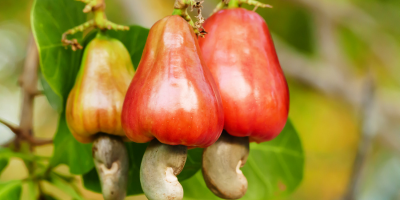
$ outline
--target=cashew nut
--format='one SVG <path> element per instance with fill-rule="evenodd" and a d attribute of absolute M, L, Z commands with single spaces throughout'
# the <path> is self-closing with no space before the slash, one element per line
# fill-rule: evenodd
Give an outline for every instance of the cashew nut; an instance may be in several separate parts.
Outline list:
<path fill-rule="evenodd" d="M 203 153 L 202 173 L 207 186 L 215 195 L 225 199 L 239 199 L 247 192 L 247 180 L 240 169 L 246 163 L 249 152 L 249 137 L 236 137 L 230 135 L 224 130 L 217 142 L 206 148 Z"/>
<path fill-rule="evenodd" d="M 147 148 L 142 161 L 140 171 L 140 179 L 142 188 L 147 198 L 151 200 L 181 200 L 183 197 L 183 189 L 176 176 L 181 172 L 185 164 L 187 157 L 187 147 L 182 145 L 169 145 L 161 143 L 157 140 L 153 139 Z"/>
<path fill-rule="evenodd" d="M 103 196 L 105 200 L 120 200 L 124 199 L 126 195 L 126 191 L 128 175 L 129 164 L 128 159 L 128 154 L 125 145 L 120 137 L 103 134 L 100 134 L 93 143 L 92 151 L 95 165 L 98 174 L 100 178 Z"/>

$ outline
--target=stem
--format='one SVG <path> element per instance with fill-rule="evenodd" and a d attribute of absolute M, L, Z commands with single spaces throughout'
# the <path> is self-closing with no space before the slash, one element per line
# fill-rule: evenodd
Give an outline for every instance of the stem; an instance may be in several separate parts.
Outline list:
<path fill-rule="evenodd" d="M 178 15 L 185 19 L 192 27 L 194 27 L 194 23 L 190 16 L 189 15 L 187 11 L 187 9 L 189 6 L 189 5 L 191 6 L 195 4 L 194 0 L 176 0 L 176 1 L 174 5 L 174 9 L 172 15 Z"/>
<path fill-rule="evenodd" d="M 204 19 L 202 16 L 201 11 L 203 0 L 197 2 L 194 0 L 176 0 L 174 6 L 174 11 L 173 9 L 172 15 L 178 15 L 184 18 L 193 28 L 196 35 L 203 37 L 207 33 L 202 26 L 202 23 L 204 23 Z M 193 7 L 198 9 L 198 15 L 195 17 L 198 19 L 196 23 L 193 21 L 187 12 L 187 7 L 191 6 L 193 11 Z"/>
<path fill-rule="evenodd" d="M 214 13 L 222 9 L 223 9 L 224 4 L 227 4 L 229 9 L 239 8 L 244 3 L 246 4 L 255 6 L 253 10 L 254 12 L 258 7 L 267 8 L 272 8 L 272 6 L 270 5 L 261 3 L 255 0 L 222 0 L 222 2 L 220 2 L 214 10 L 213 13 Z"/>
<path fill-rule="evenodd" d="M 33 135 L 33 103 L 35 95 L 33 95 L 37 92 L 38 72 L 39 57 L 35 41 L 32 36 L 31 38 L 27 54 L 27 57 L 25 61 L 24 68 L 23 72 L 21 76 L 21 86 L 23 90 L 23 101 L 21 115 L 20 125 L 19 129 L 20 129 L 22 135 L 31 136 Z M 33 151 L 33 145 L 31 145 L 31 151 Z"/>
<path fill-rule="evenodd" d="M 228 8 L 236 8 L 240 7 L 239 2 L 239 0 L 230 0 L 228 4 Z"/>
<path fill-rule="evenodd" d="M 62 36 L 62 43 L 67 46 L 70 45 L 73 51 L 83 48 L 76 39 L 69 40 L 67 39 L 67 35 L 72 34 L 74 34 L 78 32 L 82 32 L 90 28 L 94 27 L 101 30 L 129 30 L 128 26 L 119 25 L 112 22 L 108 20 L 107 19 L 105 12 L 105 4 L 104 0 L 78 0 L 87 4 L 84 9 L 83 11 L 84 13 L 93 12 L 94 14 L 94 19 L 88 21 L 69 30 L 65 32 Z"/>

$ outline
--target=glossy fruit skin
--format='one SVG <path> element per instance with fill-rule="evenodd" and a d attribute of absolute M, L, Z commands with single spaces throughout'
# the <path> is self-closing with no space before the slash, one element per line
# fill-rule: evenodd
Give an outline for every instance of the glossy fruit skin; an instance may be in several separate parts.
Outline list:
<path fill-rule="evenodd" d="M 124 99 L 127 90 L 135 72 L 128 51 L 120 41 L 108 37 L 99 33 L 88 45 L 85 49 L 80 69 L 76 79 L 75 84 L 68 97 L 66 111 L 66 118 L 68 126 L 71 132 L 77 140 L 83 143 L 93 142 L 94 135 L 100 132 L 124 137 L 125 134 L 121 126 L 121 112 Z"/>
<path fill-rule="evenodd" d="M 223 128 L 223 110 L 220 95 L 214 80 L 211 74 L 203 61 L 196 37 L 191 26 L 181 16 L 168 16 L 155 23 L 150 30 L 144 51 L 136 74 L 128 90 L 124 103 L 122 114 L 122 125 L 127 137 L 131 140 L 138 143 L 144 143 L 156 138 L 162 143 L 172 145 L 184 145 L 190 147 L 206 147 L 214 143 L 219 137 Z"/>
<path fill-rule="evenodd" d="M 220 90 L 224 109 L 225 120 L 224 129 L 231 135 L 240 137 L 249 136 L 251 140 L 259 143 L 273 139 L 281 132 L 285 125 L 287 120 L 289 108 L 289 93 L 287 83 L 280 65 L 270 33 L 266 24 L 262 17 L 255 12 L 240 8 L 233 8 L 219 11 L 206 20 L 203 25 L 208 34 L 205 38 L 199 38 L 199 42 L 203 55 L 204 60 L 209 68 Z"/>

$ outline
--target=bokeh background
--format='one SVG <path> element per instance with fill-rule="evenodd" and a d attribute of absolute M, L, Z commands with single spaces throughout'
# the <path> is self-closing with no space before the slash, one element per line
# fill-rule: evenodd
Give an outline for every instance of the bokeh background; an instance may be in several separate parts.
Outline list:
<path fill-rule="evenodd" d="M 296 192 L 284 199 L 309 200 L 340 200 L 356 184 L 357 199 L 368 200 L 386 200 L 400 199 L 400 12 L 400 0 L 272 0 L 261 2 L 273 5 L 273 9 L 257 9 L 258 13 L 263 16 L 271 30 L 281 64 L 288 80 L 291 98 L 289 115 L 298 131 L 302 140 L 306 155 L 304 178 Z M 17 83 L 22 69 L 30 34 L 30 12 L 33 0 L 0 0 L 0 118 L 18 125 L 20 115 L 21 91 Z M 129 25 L 136 24 L 149 28 L 158 20 L 172 13 L 174 0 L 106 0 L 108 18 L 117 23 Z M 34 131 L 37 137 L 52 138 L 57 126 L 57 112 L 51 108 L 45 97 L 41 96 L 35 99 L 34 118 Z M 26 178 L 29 174 L 21 159 L 13 159 L 0 177 L 1 181 Z M 0 144 L 5 144 L 14 137 L 13 133 L 0 123 Z M 60 199 L 68 199 L 66 194 L 54 187 L 45 184 L 44 189 Z M 207 17 L 220 0 L 205 0 L 203 14 Z M 36 148 L 37 155 L 51 156 L 54 148 L 50 145 Z M 101 195 L 85 190 L 82 186 L 81 190 L 87 199 L 102 199 Z M 68 173 L 68 168 L 60 165 L 57 170 Z M 147 199 L 143 196 L 128 197 L 128 199 Z M 29 194 L 23 194 L 23 199 Z M 254 8 L 246 6 L 249 10 Z"/>

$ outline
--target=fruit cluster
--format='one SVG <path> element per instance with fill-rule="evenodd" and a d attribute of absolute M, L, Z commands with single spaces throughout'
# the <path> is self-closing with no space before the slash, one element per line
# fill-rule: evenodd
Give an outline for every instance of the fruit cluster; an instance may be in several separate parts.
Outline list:
<path fill-rule="evenodd" d="M 124 149 L 122 140 L 116 136 L 138 143 L 150 142 L 142 161 L 140 176 L 143 191 L 149 199 L 183 199 L 183 190 L 176 177 L 182 170 L 186 160 L 187 148 L 204 148 L 202 172 L 207 185 L 213 193 L 222 198 L 235 199 L 242 197 L 247 189 L 247 180 L 239 169 L 245 164 L 249 151 L 249 142 L 264 142 L 273 139 L 282 131 L 287 119 L 289 107 L 289 93 L 287 84 L 277 56 L 271 36 L 265 21 L 255 12 L 238 7 L 240 0 L 231 0 L 229 8 L 218 11 L 205 21 L 201 30 L 194 30 L 191 20 L 186 13 L 186 8 L 193 4 L 193 0 L 176 0 L 174 15 L 165 17 L 154 24 L 150 30 L 144 51 L 136 73 L 131 62 L 129 53 L 122 43 L 105 35 L 102 31 L 86 46 L 80 70 L 75 85 L 70 94 L 67 102 L 66 115 L 69 128 L 76 139 L 81 142 L 94 142 L 93 149 L 96 166 L 102 182 L 103 194 L 106 199 L 121 199 L 125 197 L 127 165 L 120 161 L 117 155 L 110 153 L 113 149 Z M 107 170 L 118 172 L 117 180 L 108 181 Z M 208 32 L 204 38 L 195 34 Z M 120 156 L 126 156 L 126 150 L 121 150 Z"/>

